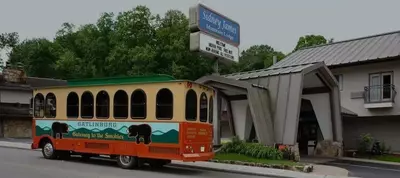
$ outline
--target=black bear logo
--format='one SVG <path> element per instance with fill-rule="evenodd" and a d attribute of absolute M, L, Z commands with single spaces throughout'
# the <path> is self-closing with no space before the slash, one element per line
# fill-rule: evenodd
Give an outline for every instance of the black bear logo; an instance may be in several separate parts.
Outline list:
<path fill-rule="evenodd" d="M 62 139 L 64 133 L 68 133 L 68 124 L 65 123 L 55 122 L 52 125 L 52 134 L 53 138 L 58 138 Z"/>
<path fill-rule="evenodd" d="M 128 137 L 135 137 L 136 139 L 136 143 L 138 144 L 141 142 L 140 139 L 141 138 L 145 139 L 144 140 L 144 144 L 148 144 L 151 143 L 151 138 L 152 130 L 150 126 L 151 125 L 146 124 L 142 124 L 140 125 L 131 125 L 128 129 Z"/>

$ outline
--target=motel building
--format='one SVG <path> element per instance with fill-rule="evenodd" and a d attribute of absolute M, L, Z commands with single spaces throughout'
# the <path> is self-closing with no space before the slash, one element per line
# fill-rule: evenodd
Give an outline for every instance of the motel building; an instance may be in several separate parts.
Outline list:
<path fill-rule="evenodd" d="M 213 104 L 214 116 L 214 145 L 220 145 L 222 137 L 227 138 L 235 136 L 247 141 L 256 141 L 262 144 L 270 146 L 286 145 L 297 155 L 309 155 L 342 156 L 342 127 L 340 97 L 338 82 L 326 65 L 323 61 L 296 65 L 278 65 L 279 67 L 272 66 L 268 69 L 232 74 L 223 76 L 215 75 L 205 76 L 195 81 L 216 88 L 216 96 Z M 233 20 L 201 4 L 189 8 L 189 25 L 191 30 L 190 39 L 190 50 L 220 61 L 229 63 L 234 61 L 238 62 L 239 57 L 240 33 L 240 25 Z M 229 28 L 220 28 L 217 22 L 223 22 L 229 24 Z M 234 56 L 231 59 L 225 56 Z"/>
<path fill-rule="evenodd" d="M 270 68 L 254 71 L 232 74 L 221 76 L 216 75 L 204 76 L 196 81 L 208 85 L 216 89 L 216 97 L 214 101 L 214 110 L 219 112 L 214 112 L 214 144 L 221 144 L 221 137 L 228 138 L 236 136 L 243 140 L 250 141 L 255 141 L 268 146 L 286 145 L 298 155 L 315 155 L 335 157 L 342 155 L 342 125 L 340 100 L 338 84 L 334 76 L 323 62 L 309 63 L 309 64 L 278 67 L 271 66 Z"/>

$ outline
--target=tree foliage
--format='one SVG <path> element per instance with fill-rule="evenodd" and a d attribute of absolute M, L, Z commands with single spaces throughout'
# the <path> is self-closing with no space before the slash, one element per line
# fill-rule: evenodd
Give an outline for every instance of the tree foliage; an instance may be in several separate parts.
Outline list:
<path fill-rule="evenodd" d="M 77 26 L 70 23 L 63 23 L 52 41 L 42 38 L 33 38 L 18 42 L 18 34 L 14 33 L 2 34 L 0 38 L 0 47 L 10 47 L 9 59 L 10 63 L 23 63 L 25 70 L 29 76 L 68 79 L 136 75 L 159 74 L 168 74 L 177 78 L 194 80 L 202 76 L 213 73 L 212 65 L 214 61 L 205 58 L 189 51 L 189 40 L 190 34 L 188 24 L 188 18 L 179 10 L 170 10 L 163 16 L 153 13 L 145 6 L 137 6 L 132 9 L 117 14 L 111 13 L 102 13 L 96 23 Z M 242 52 L 238 63 L 231 65 L 220 64 L 220 74 L 262 69 L 272 65 L 273 56 L 277 56 L 278 61 L 286 56 L 281 52 L 274 50 L 271 46 L 265 44 L 261 45 L 255 45 Z M 325 37 L 317 36 L 302 37 L 296 48 L 314 44 L 326 43 Z"/>
<path fill-rule="evenodd" d="M 4 33 L 0 34 L 0 69 L 2 69 L 3 68 L 5 64 L 4 65 L 4 60 L 1 55 L 1 52 L 4 51 L 5 51 L 6 55 L 9 55 L 10 52 L 8 51 L 17 45 L 19 41 L 19 37 L 18 33 L 14 32 L 11 33 Z"/>
<path fill-rule="evenodd" d="M 189 40 L 188 19 L 182 12 L 175 10 L 171 10 L 166 13 L 164 17 L 152 14 L 149 8 L 143 6 L 138 6 L 130 10 L 121 12 L 116 15 L 112 13 L 103 13 L 96 23 L 82 25 L 78 27 L 70 23 L 64 23 L 58 31 L 53 41 L 42 39 L 27 39 L 13 48 L 10 58 L 10 63 L 22 62 L 25 66 L 26 72 L 31 76 L 69 79 L 82 78 L 156 74 L 157 73 L 169 74 L 179 78 L 194 80 L 204 75 L 211 73 L 211 64 L 210 60 L 202 59 L 199 55 L 190 53 L 189 48 Z"/>
<path fill-rule="evenodd" d="M 308 47 L 316 46 L 317 45 L 321 45 L 334 42 L 333 41 L 333 39 L 327 40 L 324 36 L 320 35 L 307 35 L 300 37 L 294 50 L 295 51 L 296 51 L 303 48 Z"/>
<path fill-rule="evenodd" d="M 278 61 L 284 58 L 285 56 L 282 52 L 276 51 L 271 47 L 267 45 L 255 45 L 253 46 L 252 46 L 248 49 L 242 52 L 242 57 L 239 63 L 239 69 L 237 70 L 241 71 L 256 70 L 270 67 L 273 63 L 273 56 L 277 57 Z"/>

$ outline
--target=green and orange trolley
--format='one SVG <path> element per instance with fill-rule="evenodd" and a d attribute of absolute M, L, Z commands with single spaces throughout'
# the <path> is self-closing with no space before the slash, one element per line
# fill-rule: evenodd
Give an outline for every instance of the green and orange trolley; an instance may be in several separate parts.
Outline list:
<path fill-rule="evenodd" d="M 170 76 L 164 75 L 114 78 L 87 79 L 68 81 L 68 85 L 34 89 L 33 94 L 33 125 L 32 132 L 33 138 L 32 149 L 42 149 L 43 156 L 47 159 L 64 159 L 74 155 L 79 155 L 85 159 L 105 155 L 116 160 L 119 166 L 126 169 L 138 167 L 145 163 L 153 167 L 163 166 L 174 160 L 189 162 L 208 160 L 214 158 L 213 145 L 213 128 L 212 123 L 214 90 L 208 86 L 185 80 L 177 80 Z"/>

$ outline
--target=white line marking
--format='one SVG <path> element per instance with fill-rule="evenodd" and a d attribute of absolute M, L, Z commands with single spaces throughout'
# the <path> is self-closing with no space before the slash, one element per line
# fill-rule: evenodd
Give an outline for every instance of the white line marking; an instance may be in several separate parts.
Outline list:
<path fill-rule="evenodd" d="M 357 167 L 368 168 L 381 170 L 392 171 L 396 172 L 400 172 L 400 170 L 398 169 L 382 168 L 369 166 L 357 165 L 350 164 L 344 163 L 328 163 L 331 164 L 341 165 L 350 166 Z"/>

